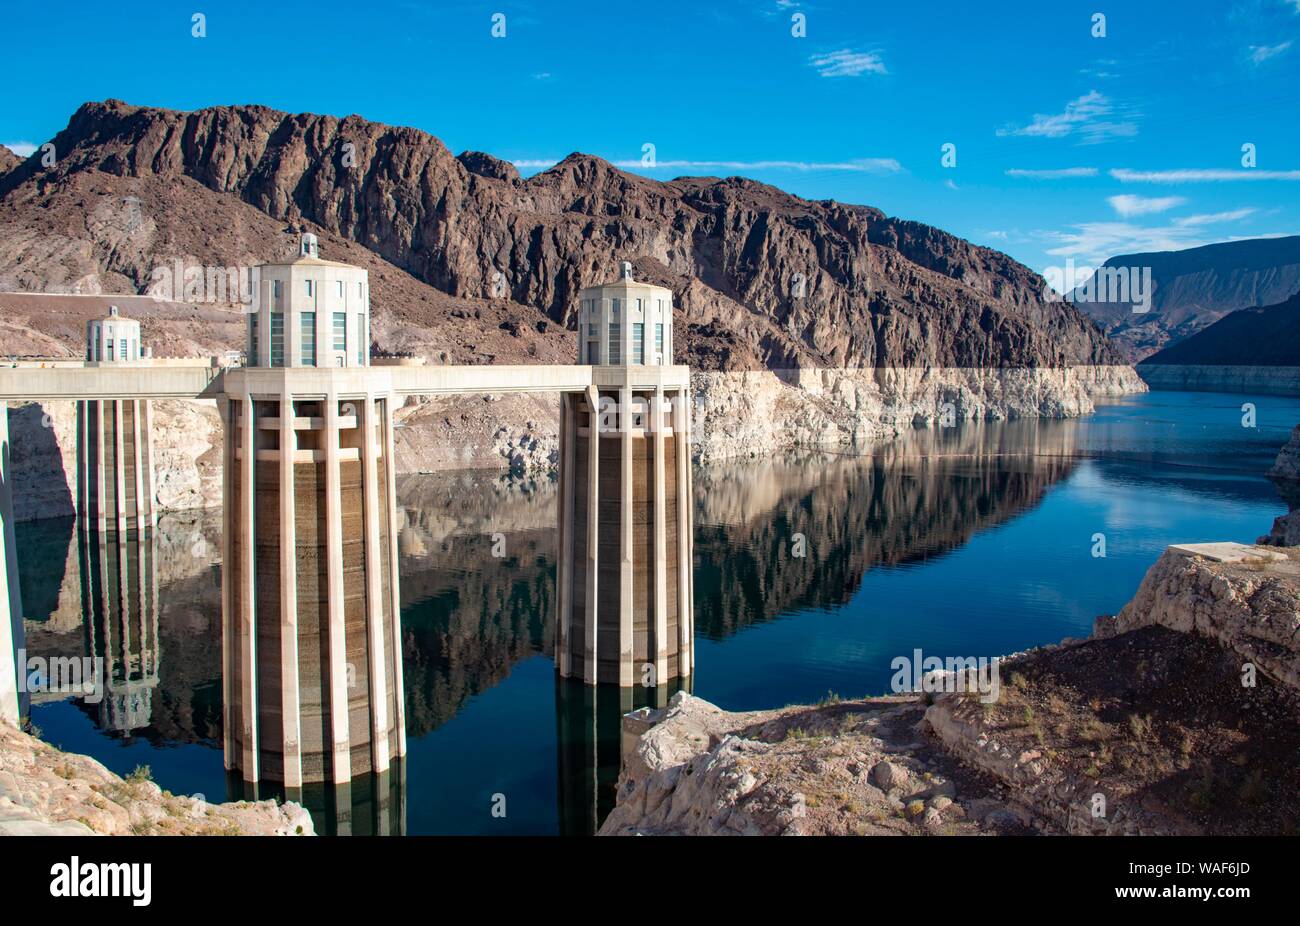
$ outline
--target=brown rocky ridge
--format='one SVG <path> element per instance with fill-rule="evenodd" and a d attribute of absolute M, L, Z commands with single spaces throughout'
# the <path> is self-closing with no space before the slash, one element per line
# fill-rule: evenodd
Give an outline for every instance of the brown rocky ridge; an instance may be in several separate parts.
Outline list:
<path fill-rule="evenodd" d="M 78 357 L 83 349 L 82 324 L 114 302 L 139 319 L 156 356 L 200 356 L 243 348 L 242 307 L 229 301 L 145 300 L 141 294 L 165 295 L 157 274 L 178 267 L 242 268 L 292 253 L 299 231 L 314 231 L 328 257 L 367 268 L 372 285 L 374 350 L 415 355 L 431 363 L 568 363 L 577 355 L 571 327 L 580 287 L 609 280 L 619 259 L 633 258 L 637 276 L 672 287 L 677 305 L 675 362 L 691 364 L 695 394 L 694 451 L 703 461 L 821 446 L 870 446 L 949 412 L 961 419 L 1077 416 L 1092 411 L 1092 398 L 1146 389 L 1091 322 L 1070 304 L 1043 301 L 1043 279 L 1005 255 L 869 207 L 805 200 L 744 178 L 683 178 L 662 182 L 622 172 L 598 158 L 574 154 L 549 170 L 523 180 L 511 165 L 482 152 L 451 153 L 430 134 L 349 117 L 291 115 L 256 106 L 218 107 L 185 113 L 108 101 L 82 105 L 53 141 L 59 158 L 51 168 L 31 158 L 0 176 L 0 292 L 0 326 L 9 354 Z M 554 396 L 459 397 L 414 400 L 397 412 L 399 472 L 484 467 L 543 472 L 555 465 L 558 423 Z M 159 448 L 176 466 L 158 478 L 176 503 L 217 505 L 219 427 L 210 405 L 198 405 L 202 427 L 178 426 Z M 49 436 L 16 431 L 14 438 L 44 448 L 17 477 L 34 485 L 61 471 L 64 482 L 23 508 L 20 518 L 71 514 L 73 447 Z M 71 404 L 39 408 L 27 421 L 52 421 L 54 435 L 70 434 Z"/>

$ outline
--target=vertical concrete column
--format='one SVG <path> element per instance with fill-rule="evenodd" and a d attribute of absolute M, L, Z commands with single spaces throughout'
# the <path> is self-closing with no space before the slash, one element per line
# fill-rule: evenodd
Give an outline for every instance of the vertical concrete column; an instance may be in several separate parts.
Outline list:
<path fill-rule="evenodd" d="M 134 449 L 133 454 L 133 467 L 135 479 L 135 493 L 136 505 L 133 513 L 134 523 L 138 533 L 142 534 L 148 526 L 147 509 L 145 494 L 147 481 L 145 477 L 143 462 L 146 457 L 141 437 L 147 437 L 148 433 L 147 426 L 142 427 L 142 415 L 144 407 L 149 404 L 148 400 L 136 400 L 133 404 L 132 420 Z"/>
<path fill-rule="evenodd" d="M 349 726 L 342 549 L 342 511 L 339 443 L 340 435 L 337 392 L 331 387 L 325 401 L 326 502 L 328 601 L 329 622 L 328 639 L 328 665 L 330 722 L 332 742 L 333 782 L 340 783 L 350 781 L 350 735 Z"/>
<path fill-rule="evenodd" d="M 654 393 L 650 421 L 653 432 L 653 492 L 654 496 L 653 521 L 654 560 L 652 573 L 654 585 L 654 638 L 655 686 L 664 685 L 668 679 L 667 578 L 666 565 L 666 473 L 664 419 L 664 389 L 659 385 Z"/>
<path fill-rule="evenodd" d="M 237 764 L 231 732 L 236 729 L 233 716 L 234 694 L 233 680 L 235 668 L 231 657 L 238 598 L 238 591 L 232 577 L 233 555 L 233 534 L 238 520 L 231 510 L 236 469 L 235 447 L 238 424 L 234 412 L 234 406 L 229 398 L 223 396 L 218 400 L 223 424 L 223 477 L 222 583 L 222 635 L 221 640 L 224 748 L 224 764 L 226 769 L 233 769 Z"/>
<path fill-rule="evenodd" d="M 633 481 L 634 472 L 632 412 L 633 394 L 629 387 L 620 388 L 618 409 L 620 460 L 620 582 L 619 625 L 619 686 L 629 687 L 634 684 L 634 646 L 633 591 L 634 568 Z"/>
<path fill-rule="evenodd" d="M 388 701 L 385 650 L 382 559 L 380 545 L 380 508 L 378 485 L 379 442 L 387 439 L 378 425 L 374 395 L 368 392 L 362 403 L 361 434 L 364 497 L 363 510 L 365 547 L 366 603 L 366 623 L 368 639 L 368 662 L 370 685 L 372 772 L 385 772 L 389 767 Z"/>
<path fill-rule="evenodd" d="M 241 399 L 242 417 L 240 422 L 241 456 L 239 461 L 240 509 L 237 515 L 240 533 L 240 542 L 239 637 L 240 676 L 243 681 L 241 693 L 242 720 L 243 778 L 249 781 L 259 781 L 258 720 L 256 706 L 258 702 L 256 669 L 257 665 L 256 560 L 255 535 L 256 500 L 256 415 L 252 393 L 246 391 Z"/>
<path fill-rule="evenodd" d="M 596 386 L 589 386 L 585 394 L 590 408 L 589 419 L 587 499 L 587 540 L 586 595 L 584 625 L 584 683 L 593 685 L 597 683 L 597 601 L 598 584 L 597 579 L 599 527 L 598 507 L 600 422 L 599 417 L 599 394 Z"/>
<path fill-rule="evenodd" d="M 107 499 L 107 487 L 105 483 L 106 461 L 106 443 L 104 426 L 105 414 L 105 401 L 93 402 L 96 427 L 95 455 L 90 464 L 95 467 L 96 477 L 96 523 L 98 531 L 102 534 L 106 533 L 107 525 L 106 503 Z"/>
<path fill-rule="evenodd" d="M 693 606 L 691 586 L 692 563 L 690 546 L 692 530 L 692 501 L 689 490 L 690 450 L 689 423 L 689 404 L 685 388 L 676 392 L 672 417 L 676 452 L 678 588 L 678 635 L 679 675 L 686 676 L 691 673 L 693 642 Z"/>
<path fill-rule="evenodd" d="M 90 507 L 89 497 L 90 461 L 89 426 L 90 403 L 80 400 L 76 404 L 78 415 L 77 453 L 78 479 L 77 512 L 82 531 L 88 534 L 90 529 L 88 518 Z"/>
<path fill-rule="evenodd" d="M 124 437 L 124 405 L 126 400 L 117 400 L 112 403 L 115 426 L 115 465 L 114 470 L 116 485 L 116 502 L 114 508 L 116 520 L 116 528 L 119 535 L 124 535 L 127 529 L 125 502 L 126 495 Z"/>
<path fill-rule="evenodd" d="M 572 591 L 574 519 L 574 476 L 576 433 L 574 409 L 575 397 L 561 392 L 561 447 L 560 472 L 561 494 L 561 519 L 559 578 L 560 583 L 559 598 L 560 618 L 558 622 L 556 649 L 557 664 L 562 678 L 571 675 L 571 643 L 573 598 Z"/>
<path fill-rule="evenodd" d="M 140 403 L 143 419 L 143 445 L 137 444 L 141 449 L 141 461 L 145 482 L 145 497 L 143 502 L 147 507 L 147 525 L 151 528 L 157 527 L 157 516 L 155 494 L 155 482 L 152 425 L 153 421 L 151 400 L 145 400 Z"/>
<path fill-rule="evenodd" d="M 22 604 L 19 584 L 11 484 L 10 447 L 8 424 L 8 403 L 0 400 L 0 721 L 17 725 L 26 709 L 18 687 L 18 678 L 23 669 L 17 665 L 17 652 L 25 647 Z"/>
<path fill-rule="evenodd" d="M 397 513 L 395 501 L 394 423 L 396 392 L 385 395 L 385 413 L 381 417 L 383 432 L 386 494 L 383 500 L 389 525 L 388 535 L 389 589 L 390 598 L 389 609 L 393 646 L 391 671 L 393 680 L 395 714 L 393 721 L 397 734 L 397 757 L 406 755 L 406 738 L 404 706 L 404 678 L 402 658 L 402 643 L 399 578 L 400 574 Z"/>
<path fill-rule="evenodd" d="M 693 523 L 693 507 L 694 503 L 692 458 L 691 453 L 693 404 L 691 388 L 688 384 L 683 391 L 684 400 L 683 427 L 686 438 L 686 461 L 685 510 L 687 514 L 685 572 L 688 578 L 687 589 L 688 614 L 690 626 L 688 633 L 690 660 L 687 672 L 693 676 L 695 665 L 693 594 L 694 590 L 693 555 L 694 540 Z"/>
<path fill-rule="evenodd" d="M 280 601 L 280 647 L 283 774 L 285 787 L 300 788 L 302 784 L 301 743 L 301 716 L 298 645 L 297 557 L 295 477 L 295 453 L 297 444 L 294 403 L 291 395 L 281 395 L 280 409 L 279 449 Z"/>

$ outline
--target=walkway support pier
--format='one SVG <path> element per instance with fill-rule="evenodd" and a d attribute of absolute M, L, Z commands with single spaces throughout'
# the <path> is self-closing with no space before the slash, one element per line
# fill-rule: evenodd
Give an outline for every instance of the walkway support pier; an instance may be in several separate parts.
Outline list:
<path fill-rule="evenodd" d="M 16 555 L 13 502 L 11 487 L 11 457 L 8 424 L 8 403 L 0 400 L 0 721 L 17 725 L 26 713 L 26 699 L 18 683 L 24 667 L 18 665 L 18 655 L 25 647 L 23 613 Z"/>

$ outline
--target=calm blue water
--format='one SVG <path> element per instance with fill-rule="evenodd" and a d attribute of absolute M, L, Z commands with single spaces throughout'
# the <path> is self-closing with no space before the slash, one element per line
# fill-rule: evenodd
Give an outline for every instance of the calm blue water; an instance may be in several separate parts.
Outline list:
<path fill-rule="evenodd" d="M 750 709 L 885 691 L 897 655 L 991 656 L 1090 632 L 1094 616 L 1117 611 L 1133 594 L 1146 570 L 1169 543 L 1217 540 L 1254 541 L 1286 507 L 1263 475 L 1300 416 L 1300 399 L 1164 392 L 1115 401 L 1084 420 L 977 425 L 917 434 L 865 456 L 839 454 L 696 469 L 696 694 L 729 709 Z M 550 653 L 554 601 L 555 493 L 551 483 L 521 484 L 491 475 L 405 478 L 398 487 L 407 520 L 401 538 L 408 755 L 397 779 L 383 784 L 399 793 L 388 829 L 413 833 L 555 833 L 591 830 L 608 807 L 617 770 L 617 717 L 633 705 L 629 696 L 556 681 Z M 93 755 L 120 774 L 148 764 L 156 781 L 173 792 L 241 796 L 221 769 L 218 518 L 167 518 L 158 535 L 160 670 L 132 711 L 110 711 L 69 700 L 33 705 L 33 719 L 49 741 Z M 19 550 L 32 653 L 81 655 L 94 646 L 102 611 L 92 599 L 71 521 L 19 525 Z M 373 830 L 359 804 L 356 786 L 352 832 Z M 505 533 L 510 556 L 491 557 L 492 533 Z M 1241 426 L 1245 401 L 1256 404 L 1257 428 Z M 1103 534 L 1106 556 L 1092 555 Z M 325 810 L 317 826 L 332 832 Z"/>

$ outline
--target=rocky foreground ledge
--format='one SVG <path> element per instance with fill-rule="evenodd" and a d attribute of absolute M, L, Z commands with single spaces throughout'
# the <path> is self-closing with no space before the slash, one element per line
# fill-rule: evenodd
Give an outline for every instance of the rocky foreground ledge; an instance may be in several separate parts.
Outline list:
<path fill-rule="evenodd" d="M 1300 770 L 1295 762 L 1300 738 L 1300 550 L 1220 544 L 1171 549 L 1151 568 L 1134 600 L 1115 618 L 1101 618 L 1092 639 L 1068 641 L 1010 657 L 1001 664 L 1001 692 L 995 703 L 982 703 L 979 693 L 913 694 L 732 714 L 683 692 L 662 710 L 628 716 L 616 805 L 600 834 L 992 834 L 1025 833 L 1114 834 L 1300 834 Z"/>
<path fill-rule="evenodd" d="M 298 804 L 269 801 L 214 804 L 198 799 L 172 795 L 144 777 L 123 779 L 90 757 L 61 751 L 5 723 L 0 723 L 0 835 L 315 835 L 309 813 Z"/>

